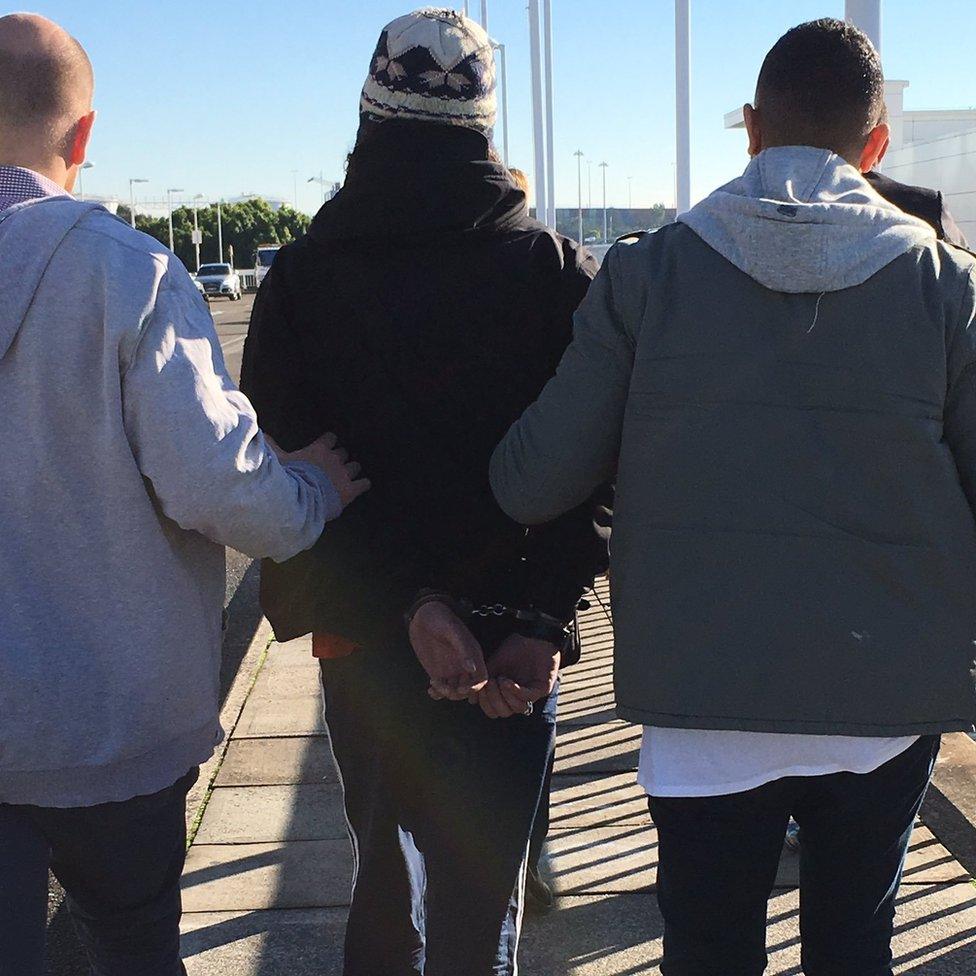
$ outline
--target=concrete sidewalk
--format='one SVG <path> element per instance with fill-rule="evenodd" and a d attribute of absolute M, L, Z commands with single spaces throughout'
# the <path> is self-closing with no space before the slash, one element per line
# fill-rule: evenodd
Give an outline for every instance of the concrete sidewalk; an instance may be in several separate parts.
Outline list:
<path fill-rule="evenodd" d="M 184 884 L 184 951 L 190 976 L 338 976 L 352 865 L 339 787 L 320 710 L 318 672 L 307 639 L 272 647 L 262 668 L 257 647 L 224 714 L 230 736 L 207 804 L 188 858 Z M 549 851 L 560 898 L 558 910 L 548 917 L 526 921 L 520 971 L 535 976 L 624 976 L 659 972 L 662 927 L 654 896 L 656 840 L 643 796 L 634 783 L 640 730 L 614 719 L 611 679 L 612 639 L 605 583 L 583 620 L 584 658 L 564 679 Z M 896 972 L 944 976 L 976 973 L 976 889 L 969 874 L 930 831 L 920 824 L 914 837 L 901 898 L 895 946 Z M 790 976 L 800 974 L 795 857 L 786 853 L 770 909 L 771 975 Z"/>

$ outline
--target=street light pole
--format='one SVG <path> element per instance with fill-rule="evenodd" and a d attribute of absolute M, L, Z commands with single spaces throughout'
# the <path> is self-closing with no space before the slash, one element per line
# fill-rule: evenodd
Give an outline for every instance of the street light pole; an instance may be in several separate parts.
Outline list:
<path fill-rule="evenodd" d="M 222 228 L 222 200 L 218 200 L 217 205 L 217 224 L 218 236 L 219 262 L 224 264 L 224 254 Z"/>
<path fill-rule="evenodd" d="M 606 172 L 608 165 L 604 160 L 600 165 L 603 171 L 603 242 L 606 243 L 608 238 L 608 223 L 607 206 L 606 183 Z"/>
<path fill-rule="evenodd" d="M 628 210 L 633 210 L 632 197 L 632 176 L 627 176 L 628 184 Z"/>
<path fill-rule="evenodd" d="M 488 0 L 481 0 L 481 23 L 486 32 L 488 32 Z"/>
<path fill-rule="evenodd" d="M 687 211 L 690 207 L 690 6 L 691 0 L 675 0 L 676 72 L 676 208 L 679 213 Z"/>
<path fill-rule="evenodd" d="M 546 160 L 541 40 L 540 25 L 540 0 L 529 0 L 530 52 L 531 79 L 533 114 L 533 142 L 535 169 L 534 189 L 536 202 L 536 219 L 545 223 L 548 214 L 547 195 Z"/>
<path fill-rule="evenodd" d="M 505 164 L 509 166 L 509 123 L 507 73 L 506 44 L 496 42 L 495 47 L 499 54 L 500 79 L 503 135 L 503 156 Z"/>
<path fill-rule="evenodd" d="M 581 168 L 583 153 L 581 149 L 573 153 L 577 157 L 578 167 L 578 241 L 582 244 L 584 240 L 583 229 L 582 185 L 582 168 Z"/>
<path fill-rule="evenodd" d="M 294 202 L 294 208 L 297 213 L 298 210 L 298 187 L 297 178 L 298 172 L 297 168 L 292 170 L 293 180 Z"/>
<path fill-rule="evenodd" d="M 130 194 L 130 221 L 132 229 L 136 228 L 135 211 L 134 184 L 141 183 L 147 183 L 148 179 L 134 178 L 129 178 Z"/>
<path fill-rule="evenodd" d="M 592 197 L 592 160 L 587 160 L 588 172 L 588 186 L 587 209 L 590 210 L 593 208 Z"/>
<path fill-rule="evenodd" d="M 555 168 L 554 137 L 553 50 L 552 21 L 552 0 L 543 0 L 543 38 L 546 112 L 547 178 L 548 225 L 556 228 L 556 212 L 554 172 Z"/>
<path fill-rule="evenodd" d="M 174 251 L 174 234 L 173 217 L 172 194 L 183 192 L 181 188 L 171 188 L 167 190 L 168 218 L 169 242 L 169 247 L 170 251 Z"/>
<path fill-rule="evenodd" d="M 194 221 L 194 238 L 196 267 L 198 271 L 201 264 L 200 256 L 201 250 L 202 236 L 199 231 L 198 214 L 198 201 L 204 198 L 204 194 L 197 194 L 193 199 Z"/>
<path fill-rule="evenodd" d="M 79 190 L 78 199 L 82 200 L 84 199 L 83 180 L 83 172 L 87 169 L 93 168 L 94 164 L 91 162 L 86 160 L 80 167 L 78 173 Z"/>

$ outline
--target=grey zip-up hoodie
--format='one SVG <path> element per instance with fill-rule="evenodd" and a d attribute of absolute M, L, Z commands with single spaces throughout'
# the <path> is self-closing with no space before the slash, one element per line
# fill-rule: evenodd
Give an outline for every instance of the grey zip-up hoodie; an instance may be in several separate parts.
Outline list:
<path fill-rule="evenodd" d="M 0 803 L 85 806 L 156 792 L 208 757 L 221 736 L 217 711 L 225 546 L 283 561 L 315 543 L 327 520 L 340 512 L 338 496 L 325 475 L 310 464 L 281 465 L 267 448 L 250 405 L 226 373 L 210 314 L 180 262 L 157 242 L 133 230 L 97 205 L 49 197 L 0 212 L 0 642 Z"/>
<path fill-rule="evenodd" d="M 663 727 L 886 737 L 971 728 L 976 710 L 973 675 L 976 629 L 976 263 L 970 253 L 936 242 L 932 229 L 883 201 L 855 169 L 827 151 L 792 146 L 760 153 L 744 173 L 666 229 L 612 249 L 576 318 L 575 337 L 554 378 L 492 456 L 491 481 L 501 507 L 526 525 L 548 520 L 580 503 L 600 482 L 617 478 L 612 569 L 618 711 L 627 720 Z"/>

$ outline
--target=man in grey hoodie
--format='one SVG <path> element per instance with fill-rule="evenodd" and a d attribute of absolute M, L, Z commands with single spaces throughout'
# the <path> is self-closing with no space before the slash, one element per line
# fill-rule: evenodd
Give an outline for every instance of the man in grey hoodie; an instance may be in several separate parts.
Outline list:
<path fill-rule="evenodd" d="M 864 33 L 836 20 L 822 20 L 790 30 L 768 53 L 746 118 L 752 161 L 744 173 L 660 232 L 612 248 L 576 319 L 575 337 L 556 376 L 496 449 L 491 482 L 502 508 L 526 525 L 546 521 L 580 503 L 602 482 L 617 477 L 612 573 L 618 714 L 645 727 L 639 776 L 659 832 L 658 896 L 665 922 L 665 975 L 763 973 L 766 908 L 790 814 L 801 825 L 801 928 L 807 976 L 889 976 L 894 903 L 907 846 L 943 731 L 971 729 L 976 713 L 973 676 L 976 624 L 976 262 L 969 253 L 937 241 L 933 229 L 883 200 L 864 179 L 887 144 L 880 59 Z"/>
<path fill-rule="evenodd" d="M 325 523 L 368 486 L 329 437 L 279 460 L 259 431 L 252 408 L 227 375 L 209 313 L 183 266 L 170 252 L 102 209 L 69 196 L 93 125 L 91 64 L 77 41 L 40 16 L 0 17 L 0 457 L 0 939 L 0 975 L 42 975 L 49 865 L 62 883 L 94 972 L 101 976 L 173 976 L 184 971 L 179 958 L 180 875 L 185 854 L 185 793 L 220 738 L 218 699 L 225 545 L 257 557 L 285 560 L 317 542 Z"/>

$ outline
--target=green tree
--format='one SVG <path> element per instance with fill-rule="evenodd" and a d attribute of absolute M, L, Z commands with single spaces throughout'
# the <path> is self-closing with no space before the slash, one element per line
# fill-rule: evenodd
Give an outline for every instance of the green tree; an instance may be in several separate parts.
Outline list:
<path fill-rule="evenodd" d="M 237 203 L 221 205 L 221 213 L 224 250 L 224 259 L 228 260 L 231 246 L 236 266 L 244 269 L 253 267 L 255 251 L 261 244 L 286 244 L 302 236 L 309 226 L 310 217 L 287 206 L 275 210 L 264 198 L 254 198 Z M 173 210 L 174 250 L 189 270 L 196 270 L 194 245 L 192 241 L 193 208 L 184 206 Z M 218 262 L 217 206 L 209 206 L 198 209 L 198 222 L 203 235 L 201 250 L 201 263 Z M 169 246 L 168 218 L 136 213 L 136 228 Z M 118 212 L 120 218 L 129 221 L 130 213 L 128 206 L 120 206 Z"/>

